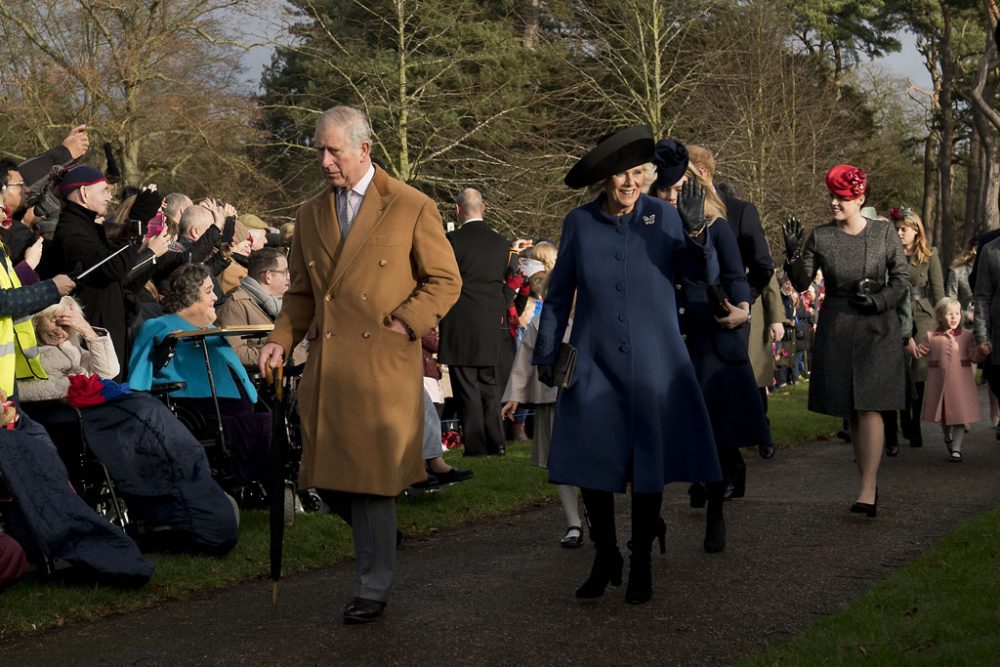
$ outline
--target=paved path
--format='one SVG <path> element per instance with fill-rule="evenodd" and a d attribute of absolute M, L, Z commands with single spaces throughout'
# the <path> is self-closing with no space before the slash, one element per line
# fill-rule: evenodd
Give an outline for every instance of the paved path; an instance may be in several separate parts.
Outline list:
<path fill-rule="evenodd" d="M 781 451 L 769 462 L 750 455 L 748 497 L 727 504 L 728 546 L 724 553 L 709 556 L 701 550 L 704 513 L 687 508 L 682 488 L 668 488 L 664 514 L 668 524 L 668 554 L 654 557 L 655 594 L 652 603 L 635 607 L 623 602 L 623 588 L 613 588 L 599 601 L 580 605 L 572 594 L 589 570 L 592 551 L 558 549 L 562 528 L 558 508 L 552 504 L 499 522 L 445 533 L 426 541 L 409 541 L 401 552 L 395 594 L 380 623 L 367 627 L 344 627 L 339 620 L 354 568 L 350 563 L 284 580 L 278 610 L 271 611 L 269 582 L 243 585 L 202 598 L 48 632 L 0 646 L 0 662 L 6 665 L 478 665 L 710 665 L 730 663 L 801 631 L 811 620 L 836 611 L 954 528 L 959 521 L 1000 504 L 1000 447 L 989 428 L 982 425 L 967 438 L 965 463 L 948 463 L 938 430 L 925 425 L 925 448 L 903 447 L 899 458 L 883 460 L 877 520 L 847 513 L 857 481 L 850 446 L 834 440 Z"/>

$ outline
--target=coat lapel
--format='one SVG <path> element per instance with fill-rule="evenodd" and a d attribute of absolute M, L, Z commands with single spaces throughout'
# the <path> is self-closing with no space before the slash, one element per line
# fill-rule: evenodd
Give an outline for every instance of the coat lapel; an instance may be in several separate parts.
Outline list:
<path fill-rule="evenodd" d="M 331 186 L 327 190 L 324 210 L 318 216 L 316 227 L 318 236 L 323 247 L 331 258 L 336 258 L 336 252 L 339 245 L 341 235 L 337 215 L 336 192 Z"/>
<path fill-rule="evenodd" d="M 396 196 L 382 192 L 388 175 L 377 167 L 375 175 L 366 193 L 363 201 L 337 259 L 329 289 L 331 290 L 335 287 L 366 244 L 371 234 L 376 230 L 383 220 L 385 212 Z M 339 225 L 336 225 L 335 238 L 340 242 Z M 334 210 L 336 210 L 335 195 L 331 194 Z"/>

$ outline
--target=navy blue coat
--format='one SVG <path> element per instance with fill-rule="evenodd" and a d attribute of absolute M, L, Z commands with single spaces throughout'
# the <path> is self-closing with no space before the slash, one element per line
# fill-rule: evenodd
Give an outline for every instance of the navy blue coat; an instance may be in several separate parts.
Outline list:
<path fill-rule="evenodd" d="M 685 275 L 683 293 L 686 303 L 681 320 L 689 351 L 711 418 L 716 444 L 720 447 L 745 447 L 770 441 L 767 423 L 745 341 L 739 329 L 725 329 L 716 322 L 705 282 Z M 753 301 L 736 236 L 725 220 L 719 219 L 709 227 L 709 237 L 718 259 L 721 285 L 733 305 Z"/>
<path fill-rule="evenodd" d="M 685 236 L 677 211 L 667 203 L 642 194 L 630 215 L 615 219 L 602 212 L 603 194 L 589 204 L 571 211 L 564 221 L 558 256 L 542 311 L 533 364 L 554 364 L 576 294 L 577 301 L 570 342 L 579 351 L 573 383 L 558 396 L 549 463 L 549 481 L 620 493 L 631 480 L 634 492 L 659 492 L 671 481 L 713 481 L 721 479 L 718 460 L 706 406 L 680 331 L 676 309 L 675 284 L 680 280 L 682 263 L 704 279 L 717 280 L 718 266 L 710 240 L 703 248 Z"/>

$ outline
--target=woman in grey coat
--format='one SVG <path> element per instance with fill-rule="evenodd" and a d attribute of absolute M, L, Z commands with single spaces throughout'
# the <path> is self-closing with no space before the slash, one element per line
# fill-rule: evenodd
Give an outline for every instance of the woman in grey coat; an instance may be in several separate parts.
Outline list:
<path fill-rule="evenodd" d="M 853 448 L 861 479 L 856 501 L 850 511 L 876 517 L 877 495 L 877 474 L 883 446 L 882 410 L 898 410 L 904 406 L 904 359 L 896 307 L 908 284 L 908 263 L 894 227 L 889 222 L 867 219 L 859 213 L 865 199 L 866 175 L 861 169 L 842 164 L 830 169 L 825 179 L 831 194 L 832 222 L 816 227 L 799 253 L 803 230 L 797 219 L 791 218 L 783 227 L 788 271 L 796 290 L 806 289 L 818 269 L 823 271 L 827 295 L 819 315 L 813 349 L 813 365 L 810 379 L 809 410 L 849 419 Z"/>

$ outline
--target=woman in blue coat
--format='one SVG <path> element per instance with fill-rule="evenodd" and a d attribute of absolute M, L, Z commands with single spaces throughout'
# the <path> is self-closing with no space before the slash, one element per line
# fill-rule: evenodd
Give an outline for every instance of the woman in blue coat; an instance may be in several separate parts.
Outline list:
<path fill-rule="evenodd" d="M 654 143 L 650 128 L 643 126 L 624 129 L 605 138 L 570 170 L 564 181 L 572 188 L 590 187 L 599 194 L 592 202 L 571 211 L 564 222 L 557 263 L 553 269 L 533 361 L 543 382 L 550 381 L 575 297 L 574 325 L 569 343 L 577 349 L 575 376 L 558 396 L 549 463 L 550 482 L 580 486 L 597 552 L 590 577 L 576 592 L 578 598 L 602 596 L 607 584 L 620 585 L 623 563 L 616 541 L 613 496 L 632 484 L 632 551 L 626 600 L 638 604 L 651 598 L 650 550 L 654 537 L 664 538 L 659 513 L 664 485 L 673 481 L 718 481 L 720 472 L 707 410 L 679 328 L 674 290 L 683 269 L 714 281 L 719 270 L 711 243 L 706 243 L 703 194 L 680 203 L 679 210 L 641 193 L 649 186 Z"/>
<path fill-rule="evenodd" d="M 725 526 L 723 516 L 724 493 L 727 483 L 739 484 L 746 468 L 738 448 L 769 441 L 768 426 L 744 338 L 738 330 L 750 320 L 751 293 L 736 237 L 727 221 L 725 204 L 714 192 L 708 191 L 705 206 L 708 221 L 707 235 L 716 253 L 719 265 L 719 282 L 711 284 L 690 276 L 684 276 L 680 313 L 685 339 L 709 412 L 724 480 L 706 485 L 694 484 L 689 491 L 693 508 L 708 506 L 703 547 L 709 553 L 721 552 L 725 546 Z M 662 139 L 656 147 L 657 178 L 651 190 L 657 197 L 676 205 L 683 188 L 706 185 L 689 165 L 686 147 L 678 142 Z"/>

